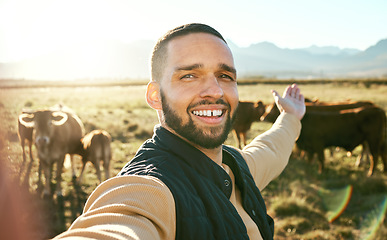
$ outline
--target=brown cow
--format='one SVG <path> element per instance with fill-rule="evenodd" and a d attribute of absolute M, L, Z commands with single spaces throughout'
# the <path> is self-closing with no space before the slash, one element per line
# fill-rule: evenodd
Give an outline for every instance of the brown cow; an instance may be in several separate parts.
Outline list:
<path fill-rule="evenodd" d="M 34 161 L 33 156 L 32 148 L 33 138 L 33 127 L 26 127 L 25 125 L 21 124 L 20 117 L 23 115 L 19 115 L 18 120 L 18 135 L 22 149 L 22 151 L 23 161 L 19 171 L 20 178 L 21 177 L 26 163 L 26 152 L 25 148 L 26 142 L 28 145 L 30 162 L 29 162 L 27 170 L 24 178 L 24 182 L 27 183 L 30 173 L 33 161 Z M 22 114 L 30 113 L 30 114 L 34 112 L 30 110 L 24 110 L 23 109 Z"/>
<path fill-rule="evenodd" d="M 296 143 L 298 148 L 304 150 L 308 153 L 309 159 L 311 159 L 314 153 L 317 153 L 319 161 L 319 172 L 321 173 L 324 168 L 324 149 L 331 146 L 338 146 L 350 151 L 359 145 L 365 142 L 368 144 L 370 153 L 370 167 L 368 172 L 368 176 L 372 175 L 376 167 L 379 156 L 381 156 L 384 164 L 384 170 L 386 173 L 387 161 L 386 136 L 386 117 L 384 109 L 374 106 L 367 106 L 353 109 L 342 110 L 338 112 L 306 111 L 305 115 L 301 121 L 302 125 L 301 133 Z"/>
<path fill-rule="evenodd" d="M 83 172 L 87 162 L 91 162 L 94 166 L 96 168 L 97 176 L 101 183 L 101 177 L 100 162 L 102 160 L 105 174 L 105 179 L 108 179 L 110 177 L 109 170 L 109 166 L 111 158 L 111 147 L 110 145 L 111 141 L 111 137 L 109 133 L 103 130 L 93 130 L 93 131 L 84 136 L 81 140 L 82 146 L 80 153 L 82 157 L 83 166 L 81 172 L 79 176 L 78 181 L 80 183 L 82 179 Z"/>
<path fill-rule="evenodd" d="M 306 110 L 307 111 L 338 111 L 346 109 L 352 109 L 364 106 L 374 106 L 374 103 L 373 103 L 369 101 L 349 101 L 345 102 L 305 102 Z M 275 103 L 274 101 L 272 104 L 266 106 L 265 113 L 261 116 L 260 120 L 274 123 L 277 118 L 280 114 L 280 112 L 278 108 Z"/>
<path fill-rule="evenodd" d="M 366 106 L 374 106 L 374 103 L 369 101 L 355 101 L 333 102 L 328 102 L 308 101 L 306 100 L 305 104 L 306 108 L 306 112 L 314 111 L 318 111 L 337 112 L 341 110 L 350 109 Z M 262 115 L 260 120 L 274 123 L 278 116 L 279 116 L 280 112 L 278 108 L 274 102 L 266 107 L 265 113 Z M 358 166 L 361 160 L 365 157 L 368 159 L 369 152 L 367 144 L 363 144 L 363 149 L 361 155 L 358 157 L 356 165 Z M 331 148 L 331 156 L 333 156 L 333 151 Z M 347 155 L 351 155 L 350 151 Z"/>
<path fill-rule="evenodd" d="M 74 114 L 61 111 L 45 110 L 38 110 L 31 114 L 22 114 L 20 118 L 19 117 L 21 124 L 27 127 L 34 127 L 34 132 L 35 144 L 42 169 L 43 169 L 46 180 L 43 193 L 44 196 L 49 196 L 51 192 L 50 186 L 52 173 L 53 164 L 57 164 L 56 180 L 57 178 L 56 189 L 56 193 L 58 196 L 62 196 L 61 187 L 61 174 L 66 153 L 75 154 L 78 149 L 80 140 L 84 134 L 84 129 L 83 124 L 79 118 Z"/>
<path fill-rule="evenodd" d="M 265 111 L 265 107 L 261 100 L 255 103 L 253 102 L 243 101 L 239 101 L 239 104 L 237 109 L 235 115 L 236 116 L 232 126 L 233 128 L 233 133 L 234 137 L 238 142 L 238 146 L 241 150 L 241 143 L 242 141 L 245 146 L 246 144 L 246 134 L 249 129 L 254 121 L 259 121 L 261 116 Z"/>

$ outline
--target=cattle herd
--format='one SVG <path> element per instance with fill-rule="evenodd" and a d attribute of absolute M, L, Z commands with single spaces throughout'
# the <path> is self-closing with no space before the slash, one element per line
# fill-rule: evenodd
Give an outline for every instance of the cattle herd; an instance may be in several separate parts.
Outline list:
<path fill-rule="evenodd" d="M 57 105 L 47 109 L 22 111 L 18 119 L 18 134 L 22 148 L 23 160 L 20 170 L 20 177 L 26 165 L 25 182 L 29 179 L 33 157 L 31 146 L 35 145 L 39 162 L 38 184 L 41 184 L 42 170 L 46 179 L 43 191 L 44 196 L 52 196 L 50 184 L 54 164 L 56 164 L 56 195 L 62 195 L 61 176 L 66 154 L 70 155 L 73 177 L 80 184 L 86 163 L 91 162 L 96 169 L 98 179 L 102 182 L 100 164 L 102 160 L 105 178 L 109 178 L 109 164 L 112 156 L 110 144 L 111 140 L 109 133 L 103 130 L 94 130 L 86 135 L 82 122 L 75 112 L 63 105 Z M 296 144 L 296 149 L 305 153 L 310 162 L 315 154 L 318 156 L 320 174 L 324 169 L 324 149 L 332 147 L 340 147 L 351 153 L 358 145 L 364 146 L 362 155 L 366 155 L 370 162 L 370 166 L 367 176 L 372 175 L 375 170 L 379 157 L 383 160 L 384 173 L 387 169 L 386 114 L 383 109 L 368 101 L 362 101 L 354 102 L 350 101 L 330 103 L 316 101 L 312 102 L 306 101 L 306 113 L 301 121 L 302 129 Z M 265 121 L 274 123 L 280 112 L 275 103 L 265 105 L 260 101 L 254 102 L 240 101 L 233 124 L 233 133 L 239 148 L 246 144 L 246 134 L 254 121 Z M 79 155 L 82 159 L 82 168 L 80 174 L 76 177 L 73 155 Z M 25 148 L 28 143 L 30 161 L 27 165 Z"/>
<path fill-rule="evenodd" d="M 30 161 L 25 176 L 25 182 L 29 179 L 33 157 L 31 146 L 34 143 L 39 160 L 38 181 L 39 186 L 41 182 L 41 173 L 43 172 L 46 180 L 44 185 L 43 196 L 51 196 L 51 182 L 53 167 L 56 163 L 56 195 L 61 196 L 62 192 L 61 186 L 62 178 L 61 176 L 66 155 L 69 154 L 71 159 L 72 171 L 74 180 L 76 177 L 74 166 L 74 155 L 81 156 L 83 165 L 81 173 L 78 178 L 78 183 L 80 183 L 85 165 L 90 161 L 95 166 L 98 178 L 101 182 L 100 163 L 102 160 L 105 172 L 105 178 L 109 178 L 109 163 L 111 159 L 111 151 L 110 147 L 111 137 L 105 130 L 95 130 L 85 135 L 84 125 L 78 116 L 68 107 L 62 105 L 58 105 L 47 109 L 23 111 L 18 118 L 18 133 L 22 148 L 23 154 L 23 162 L 20 171 L 20 176 L 26 163 L 25 143 L 28 143 L 30 156 Z"/>
<path fill-rule="evenodd" d="M 383 109 L 368 101 L 358 101 L 332 102 L 306 101 L 306 111 L 305 115 L 301 121 L 302 125 L 302 129 L 299 137 L 296 143 L 296 149 L 305 152 L 309 161 L 311 161 L 316 153 L 319 163 L 319 172 L 321 173 L 324 168 L 324 149 L 332 147 L 340 147 L 351 153 L 358 145 L 363 145 L 363 151 L 362 155 L 366 155 L 370 162 L 370 167 L 367 175 L 371 176 L 376 168 L 379 157 L 382 157 L 384 172 L 387 172 L 386 112 Z M 260 102 L 257 104 L 250 101 L 250 105 L 243 101 L 242 107 L 237 109 L 236 118 L 233 127 L 236 138 L 239 148 L 241 148 L 241 141 L 246 142 L 239 137 L 237 133 L 240 132 L 245 136 L 253 121 L 265 121 L 274 123 L 280 112 L 275 103 L 265 106 Z"/>

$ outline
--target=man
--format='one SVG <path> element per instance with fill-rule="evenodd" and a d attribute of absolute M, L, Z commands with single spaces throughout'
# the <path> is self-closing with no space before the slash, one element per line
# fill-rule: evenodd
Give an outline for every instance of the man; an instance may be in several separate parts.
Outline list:
<path fill-rule="evenodd" d="M 169 31 L 155 46 L 151 62 L 152 79 L 147 88 L 146 99 L 149 105 L 157 111 L 160 123 L 155 129 L 153 138 L 145 142 L 140 148 L 133 159 L 124 167 L 118 176 L 103 183 L 93 192 L 86 203 L 84 212 L 72 225 L 69 230 L 57 238 L 76 237 L 96 239 L 273 239 L 274 222 L 266 212 L 266 208 L 260 192 L 267 184 L 281 173 L 288 161 L 292 148 L 301 128 L 300 121 L 305 112 L 304 99 L 297 85 L 288 86 L 282 98 L 273 90 L 274 97 L 282 112 L 272 129 L 256 138 L 242 150 L 223 145 L 231 128 L 232 119 L 238 104 L 238 96 L 235 67 L 231 52 L 226 42 L 218 32 L 209 26 L 201 24 L 188 24 Z"/>

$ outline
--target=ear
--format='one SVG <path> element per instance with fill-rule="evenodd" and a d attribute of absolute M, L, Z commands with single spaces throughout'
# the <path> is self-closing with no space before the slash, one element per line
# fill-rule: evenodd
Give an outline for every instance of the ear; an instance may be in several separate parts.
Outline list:
<path fill-rule="evenodd" d="M 146 93 L 146 99 L 149 106 L 156 110 L 161 110 L 162 108 L 160 93 L 160 87 L 158 83 L 153 81 L 152 81 L 148 83 Z"/>

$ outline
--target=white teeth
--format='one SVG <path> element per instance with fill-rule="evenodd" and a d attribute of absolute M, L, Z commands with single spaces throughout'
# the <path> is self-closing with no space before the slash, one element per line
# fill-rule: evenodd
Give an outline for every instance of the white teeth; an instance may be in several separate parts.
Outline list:
<path fill-rule="evenodd" d="M 217 116 L 217 117 L 222 115 L 222 110 L 203 110 L 205 111 L 199 110 L 201 111 L 193 111 L 193 114 L 199 116 Z"/>

